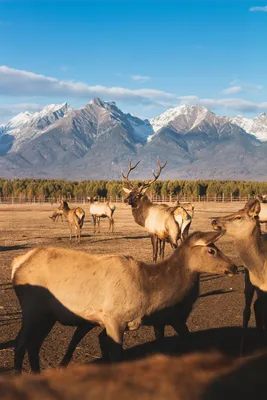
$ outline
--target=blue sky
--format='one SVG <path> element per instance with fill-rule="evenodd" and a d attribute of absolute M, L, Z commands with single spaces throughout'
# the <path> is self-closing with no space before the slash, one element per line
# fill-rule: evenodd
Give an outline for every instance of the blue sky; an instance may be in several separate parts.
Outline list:
<path fill-rule="evenodd" d="M 188 0 L 150 0 L 68 1 L 46 0 L 24 1 L 0 0 L 0 124 L 22 110 L 36 111 L 46 104 L 68 101 L 73 107 L 80 107 L 96 96 L 108 101 L 115 101 L 122 110 L 143 117 L 153 117 L 173 106 L 181 104 L 202 104 L 218 114 L 227 115 L 241 114 L 250 117 L 267 110 L 267 1 L 227 0 L 194 1 Z"/>

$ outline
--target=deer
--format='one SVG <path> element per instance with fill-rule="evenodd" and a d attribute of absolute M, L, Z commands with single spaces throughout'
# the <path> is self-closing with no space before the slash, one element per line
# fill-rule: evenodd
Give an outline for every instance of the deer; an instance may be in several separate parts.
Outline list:
<path fill-rule="evenodd" d="M 151 239 L 153 251 L 153 261 L 156 262 L 158 254 L 158 246 L 160 260 L 164 259 L 165 242 L 168 240 L 172 248 L 177 248 L 179 238 L 182 242 L 188 235 L 188 231 L 191 222 L 191 218 L 187 212 L 181 207 L 170 207 L 165 204 L 153 204 L 145 193 L 148 189 L 159 177 L 163 168 L 167 165 L 167 160 L 162 166 L 158 159 L 158 170 L 156 175 L 154 171 L 152 171 L 154 178 L 148 182 L 139 183 L 137 188 L 130 182 L 129 177 L 131 171 L 135 169 L 140 162 L 139 160 L 133 167 L 130 160 L 128 171 L 126 175 L 122 173 L 123 178 L 131 188 L 122 187 L 127 196 L 124 200 L 126 204 L 130 205 L 132 209 L 132 213 L 136 223 L 144 227 L 148 232 Z M 186 213 L 186 219 L 183 218 Z"/>
<path fill-rule="evenodd" d="M 111 399 L 144 400 L 160 400 L 164 399 L 173 400 L 234 400 L 238 399 L 249 400 L 253 392 L 254 398 L 262 399 L 267 387 L 266 380 L 267 355 L 266 351 L 260 354 L 254 354 L 248 357 L 240 358 L 235 358 L 224 355 L 215 350 L 207 352 L 196 352 L 180 356 L 156 354 L 137 360 L 110 364 L 73 365 L 64 370 L 50 369 L 41 374 L 27 374 L 19 376 L 12 376 L 5 374 L 0 375 L 1 400 L 68 400 L 72 399 L 87 400 Z"/>
<path fill-rule="evenodd" d="M 76 242 L 80 242 L 81 238 L 81 230 L 84 222 L 85 214 L 84 210 L 83 209 L 79 207 L 72 209 L 69 206 L 68 202 L 64 200 L 62 200 L 60 205 L 59 210 L 62 210 L 63 214 L 67 220 L 69 225 L 70 231 L 70 241 L 72 241 L 72 225 L 74 225 L 76 238 Z"/>
<path fill-rule="evenodd" d="M 58 208 L 53 212 L 52 216 L 49 216 L 49 218 L 53 220 L 55 222 L 57 222 L 59 218 L 61 218 L 61 222 L 63 222 L 63 210 Z"/>
<path fill-rule="evenodd" d="M 266 195 L 258 195 L 257 194 L 256 199 L 258 199 L 261 204 L 261 209 L 259 215 L 259 219 L 260 223 L 265 223 L 265 227 L 267 228 L 267 204 Z"/>
<path fill-rule="evenodd" d="M 176 202 L 177 207 L 178 206 L 179 206 L 183 207 L 186 211 L 191 213 L 190 215 L 193 220 L 194 215 L 194 211 L 195 205 L 193 203 L 189 202 L 180 202 L 178 199 Z"/>
<path fill-rule="evenodd" d="M 56 321 L 64 325 L 72 325 L 82 330 L 87 323 L 92 328 L 97 325 L 102 326 L 106 331 L 105 353 L 112 361 L 121 360 L 123 355 L 122 347 L 124 331 L 138 329 L 142 323 L 142 319 L 182 301 L 194 285 L 200 272 L 221 273 L 231 276 L 236 273 L 237 266 L 213 244 L 221 237 L 223 232 L 194 232 L 175 250 L 169 258 L 156 264 L 146 263 L 125 255 L 103 254 L 94 254 L 63 248 L 37 248 L 15 258 L 12 263 L 12 283 L 22 311 L 22 325 L 17 337 L 14 352 L 14 367 L 17 372 L 21 373 L 24 356 L 27 350 L 32 372 L 40 372 L 39 357 L 40 347 Z"/>
<path fill-rule="evenodd" d="M 109 228 L 108 233 L 113 233 L 114 231 L 114 222 L 113 215 L 116 208 L 115 205 L 109 202 L 101 203 L 96 203 L 94 197 L 87 197 L 88 200 L 90 204 L 89 209 L 90 214 L 92 215 L 94 227 L 94 233 L 96 233 L 96 230 L 100 233 L 100 218 L 108 218 L 109 222 Z M 98 231 L 96 228 L 96 224 L 98 227 Z"/>
<path fill-rule="evenodd" d="M 244 208 L 227 216 L 214 218 L 211 223 L 214 229 L 218 231 L 225 230 L 234 240 L 236 248 L 242 260 L 245 267 L 245 285 L 244 289 L 245 301 L 245 307 L 243 311 L 243 321 L 242 325 L 245 330 L 247 328 L 251 314 L 251 306 L 254 293 L 256 290 L 257 298 L 254 304 L 255 319 L 257 328 L 262 331 L 267 329 L 267 292 L 267 242 L 261 234 L 259 217 L 261 209 L 261 205 L 258 199 L 252 198 L 246 204 Z"/>

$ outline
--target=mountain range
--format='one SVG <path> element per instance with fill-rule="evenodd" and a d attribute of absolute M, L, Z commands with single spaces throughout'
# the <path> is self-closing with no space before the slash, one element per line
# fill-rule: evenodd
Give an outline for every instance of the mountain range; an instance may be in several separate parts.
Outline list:
<path fill-rule="evenodd" d="M 169 160 L 162 174 L 161 179 L 228 179 L 265 180 L 267 171 L 267 115 L 263 113 L 252 120 L 241 116 L 234 117 L 220 117 L 200 105 L 188 106 L 184 105 L 173 108 L 150 120 L 145 120 L 122 112 L 114 102 L 105 102 L 97 97 L 79 109 L 72 109 L 68 103 L 48 105 L 39 112 L 34 113 L 24 112 L 17 115 L 4 125 L 0 125 L 0 176 L 9 178 L 20 177 L 79 179 L 121 179 L 121 169 L 126 170 L 130 158 L 134 161 L 141 160 L 139 166 L 132 174 L 132 178 L 147 178 L 151 176 L 152 169 L 156 167 L 158 156 L 162 161 Z"/>

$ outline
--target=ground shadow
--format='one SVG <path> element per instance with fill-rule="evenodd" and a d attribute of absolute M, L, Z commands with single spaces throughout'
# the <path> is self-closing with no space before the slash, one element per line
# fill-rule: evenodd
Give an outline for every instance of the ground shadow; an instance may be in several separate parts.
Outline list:
<path fill-rule="evenodd" d="M 238 327 L 227 327 L 225 328 L 216 328 L 200 331 L 190 333 L 185 337 L 180 336 L 166 337 L 160 342 L 154 341 L 147 343 L 138 345 L 124 351 L 124 360 L 135 360 L 156 353 L 160 353 L 168 355 L 183 355 L 194 352 L 205 352 L 213 350 L 217 350 L 226 355 L 234 357 L 240 357 L 240 344 L 243 333 L 243 329 Z M 255 351 L 266 347 L 259 339 L 259 331 L 255 328 L 248 328 L 246 334 L 246 343 L 244 355 L 250 354 Z M 103 363 L 102 358 L 92 362 Z"/>
<path fill-rule="evenodd" d="M 14 347 L 15 345 L 15 339 L 11 339 L 13 340 L 10 340 L 6 342 L 0 343 L 0 350 L 2 350 Z"/>
<path fill-rule="evenodd" d="M 198 298 L 203 297 L 201 298 L 206 297 L 214 295 L 218 295 L 230 293 L 238 291 L 236 290 L 215 290 L 205 293 L 201 294 L 197 297 L 200 297 Z"/>
<path fill-rule="evenodd" d="M 12 251 L 24 249 L 28 248 L 28 246 L 26 245 L 15 245 L 13 246 L 0 246 L 0 252 L 5 251 Z"/>

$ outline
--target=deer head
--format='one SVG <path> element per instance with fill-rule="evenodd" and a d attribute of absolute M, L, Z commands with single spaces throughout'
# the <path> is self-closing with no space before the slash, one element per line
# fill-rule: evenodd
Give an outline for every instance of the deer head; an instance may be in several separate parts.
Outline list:
<path fill-rule="evenodd" d="M 259 215 L 261 208 L 259 200 L 252 197 L 246 204 L 244 208 L 238 211 L 227 216 L 223 217 L 214 218 L 211 223 L 213 228 L 216 230 L 226 230 L 233 238 L 241 239 L 250 235 L 251 235 L 256 226 L 259 225 Z"/>
<path fill-rule="evenodd" d="M 154 178 L 148 182 L 139 182 L 137 187 L 136 187 L 131 183 L 129 179 L 129 175 L 132 170 L 136 168 L 140 161 L 138 161 L 133 167 L 130 160 L 127 174 L 125 176 L 122 172 L 123 179 L 129 184 L 130 188 L 123 187 L 123 191 L 128 195 L 125 199 L 124 201 L 125 203 L 130 205 L 135 208 L 138 207 L 142 198 L 145 194 L 148 189 L 159 177 L 163 168 L 167 165 L 167 161 L 162 165 L 160 164 L 160 160 L 158 160 L 158 170 L 156 174 L 153 170 L 152 173 Z"/>

